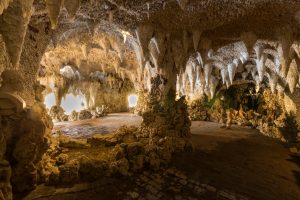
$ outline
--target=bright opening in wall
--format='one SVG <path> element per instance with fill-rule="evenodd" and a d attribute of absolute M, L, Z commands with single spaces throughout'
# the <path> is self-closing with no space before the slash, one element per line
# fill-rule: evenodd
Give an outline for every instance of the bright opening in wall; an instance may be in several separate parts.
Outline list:
<path fill-rule="evenodd" d="M 46 108 L 50 109 L 50 108 L 56 104 L 55 100 L 55 96 L 54 93 L 51 93 L 45 96 L 45 102 L 44 102 L 46 106 Z"/>
<path fill-rule="evenodd" d="M 61 106 L 65 111 L 65 114 L 69 115 L 74 110 L 78 112 L 84 109 L 85 109 L 85 103 L 86 105 L 85 97 L 82 95 L 78 95 L 76 96 L 72 94 L 68 94 L 62 99 Z M 49 109 L 56 104 L 55 100 L 55 96 L 54 93 L 49 93 L 45 98 L 45 104 L 48 109 Z"/>
<path fill-rule="evenodd" d="M 62 99 L 61 106 L 65 111 L 65 112 L 67 115 L 71 114 L 71 112 L 75 110 L 76 111 L 78 112 L 85 109 L 85 97 L 81 95 L 78 95 L 76 96 L 72 94 L 68 94 L 65 96 L 66 97 Z"/>
<path fill-rule="evenodd" d="M 132 108 L 136 106 L 137 105 L 138 97 L 137 95 L 130 95 L 129 94 L 128 99 L 129 108 Z"/>

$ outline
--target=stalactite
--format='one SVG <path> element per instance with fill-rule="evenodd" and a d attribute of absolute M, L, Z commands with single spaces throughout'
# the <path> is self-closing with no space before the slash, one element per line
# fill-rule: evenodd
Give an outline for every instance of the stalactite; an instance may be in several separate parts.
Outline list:
<path fill-rule="evenodd" d="M 277 55 L 274 59 L 275 71 L 279 74 L 281 70 L 281 65 L 279 56 Z"/>
<path fill-rule="evenodd" d="M 221 69 L 221 71 L 222 83 L 225 85 L 227 81 L 228 77 L 228 70 L 225 68 Z"/>
<path fill-rule="evenodd" d="M 228 65 L 228 73 L 231 84 L 233 83 L 237 67 L 237 64 L 236 63 L 232 63 Z"/>
<path fill-rule="evenodd" d="M 209 85 L 210 78 L 212 71 L 212 66 L 210 64 L 206 64 L 204 68 L 205 79 L 206 85 Z"/>
<path fill-rule="evenodd" d="M 115 40 L 118 40 L 112 37 L 110 37 L 108 38 L 110 46 L 116 53 L 117 51 L 117 54 L 120 60 L 120 62 L 123 62 L 124 56 L 124 49 L 123 51 L 121 44 L 120 46 L 118 41 Z"/>
<path fill-rule="evenodd" d="M 131 36 L 129 32 L 122 30 L 121 33 L 123 37 L 123 43 L 126 44 L 127 39 L 130 35 Z"/>
<path fill-rule="evenodd" d="M 201 37 L 199 45 L 199 51 L 201 55 L 203 62 L 205 63 L 207 59 L 209 49 L 211 49 L 211 47 L 212 41 L 209 39 L 205 37 Z"/>
<path fill-rule="evenodd" d="M 186 88 L 185 90 L 186 84 L 187 75 L 188 74 L 184 73 L 182 75 L 182 82 L 181 91 L 182 95 L 186 95 Z"/>
<path fill-rule="evenodd" d="M 278 34 L 279 36 L 280 44 L 278 47 L 278 51 L 282 68 L 281 71 L 282 76 L 285 77 L 286 77 L 289 70 L 290 65 L 292 61 L 292 59 L 290 56 L 291 47 L 292 47 L 294 40 L 293 32 L 292 27 L 288 26 L 278 28 L 280 29 Z"/>
<path fill-rule="evenodd" d="M 154 30 L 152 26 L 148 25 L 140 25 L 136 30 L 136 34 L 140 47 L 141 45 L 142 53 L 143 57 L 148 57 L 148 46 L 149 42 L 153 36 L 154 32 Z"/>
<path fill-rule="evenodd" d="M 243 32 L 241 35 L 241 39 L 244 43 L 248 52 L 248 55 L 251 54 L 253 48 L 257 40 L 257 36 L 252 32 Z"/>
<path fill-rule="evenodd" d="M 295 60 L 294 59 L 291 63 L 287 76 L 287 80 L 291 93 L 294 93 L 296 87 L 299 82 L 299 72 L 297 66 L 297 64 Z"/>
<path fill-rule="evenodd" d="M 217 84 L 218 86 L 219 81 L 215 76 L 211 76 L 210 82 L 209 86 L 210 85 L 209 87 L 210 91 L 210 98 L 214 98 L 216 90 Z"/>
<path fill-rule="evenodd" d="M 185 54 L 188 54 L 189 48 L 189 42 L 190 44 L 189 40 L 190 38 L 188 34 L 187 30 L 183 30 L 183 32 L 182 37 L 183 35 L 182 41 Z"/>
<path fill-rule="evenodd" d="M 175 63 L 176 68 L 179 69 L 183 67 L 185 67 L 184 59 L 184 55 L 185 55 L 183 48 L 184 49 L 183 45 L 180 40 L 176 39 L 172 41 L 172 51 L 173 59 Z"/>
<path fill-rule="evenodd" d="M 14 0 L 10 5 L 6 11 L 5 11 L 0 19 L 0 31 L 2 35 L 5 42 L 8 53 L 11 61 L 14 66 L 18 66 L 19 62 L 27 29 L 27 26 L 30 20 L 32 13 L 32 8 L 33 0 Z"/>
<path fill-rule="evenodd" d="M 48 15 L 49 15 L 52 27 L 52 29 L 56 29 L 58 24 L 58 19 L 60 12 L 61 7 L 63 0 L 46 0 L 46 3 L 48 11 Z"/>
<path fill-rule="evenodd" d="M 202 67 L 200 68 L 204 68 L 204 63 L 201 55 L 198 51 L 196 54 L 196 58 L 198 62 L 198 64 Z"/>
<path fill-rule="evenodd" d="M 243 80 L 247 80 L 246 79 L 248 75 L 250 73 L 246 71 L 242 73 L 242 76 Z"/>
<path fill-rule="evenodd" d="M 268 73 L 267 74 L 269 81 L 269 83 L 272 93 L 275 93 L 278 81 L 278 76 L 275 72 L 271 71 L 272 72 Z"/>
<path fill-rule="evenodd" d="M 256 91 L 257 93 L 260 89 L 261 84 L 260 77 L 257 75 L 256 74 L 254 78 L 256 85 Z"/>
<path fill-rule="evenodd" d="M 158 59 L 159 57 L 159 51 L 156 39 L 154 37 L 150 40 L 148 48 L 149 50 L 150 58 L 152 62 L 155 66 L 156 69 L 160 68 L 159 67 Z"/>
<path fill-rule="evenodd" d="M 151 3 L 147 2 L 147 16 L 149 20 L 150 18 L 150 4 Z"/>
<path fill-rule="evenodd" d="M 198 49 L 199 44 L 202 32 L 201 32 L 198 30 L 194 30 L 192 34 L 193 36 L 193 42 L 194 50 L 197 51 Z"/>
<path fill-rule="evenodd" d="M 179 5 L 182 10 L 185 10 L 187 3 L 188 5 L 189 0 L 177 0 L 177 1 Z"/>
<path fill-rule="evenodd" d="M 64 0 L 64 5 L 68 13 L 69 18 L 74 19 L 78 10 L 79 10 L 81 4 L 81 0 Z"/>
<path fill-rule="evenodd" d="M 251 71 L 251 74 L 254 81 L 257 73 L 257 67 L 253 67 Z"/>
<path fill-rule="evenodd" d="M 265 54 L 262 54 L 256 61 L 257 69 L 259 77 L 260 82 L 262 82 L 265 74 L 266 68 L 265 63 L 267 58 Z"/>
<path fill-rule="evenodd" d="M 250 73 L 253 69 L 253 68 L 257 67 L 253 65 L 246 65 L 245 68 L 248 73 Z"/>
<path fill-rule="evenodd" d="M 248 61 L 249 57 L 249 54 L 245 52 L 241 52 L 243 53 L 240 53 L 240 58 L 239 58 L 242 64 L 244 64 Z"/>
<path fill-rule="evenodd" d="M 193 95 L 194 91 L 195 85 L 197 73 L 196 72 L 196 67 L 194 62 L 190 59 L 188 63 L 187 62 L 186 73 L 189 79 L 190 87 L 190 93 L 192 93 Z"/>

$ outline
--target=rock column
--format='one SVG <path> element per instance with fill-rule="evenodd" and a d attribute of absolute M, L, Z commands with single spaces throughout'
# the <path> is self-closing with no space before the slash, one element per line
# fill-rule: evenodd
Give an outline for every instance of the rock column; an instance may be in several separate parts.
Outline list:
<path fill-rule="evenodd" d="M 158 75 L 151 79 L 151 91 L 147 95 L 147 100 L 146 104 L 147 110 L 143 114 L 143 122 L 141 127 L 143 134 L 150 137 L 152 142 L 155 143 L 160 141 L 160 139 L 168 137 L 186 138 L 190 137 L 190 127 L 191 123 L 188 115 L 186 102 L 184 97 L 182 97 L 178 100 L 176 100 L 176 94 L 175 90 L 171 88 L 168 90 L 163 90 L 167 83 L 167 79 L 162 75 Z"/>

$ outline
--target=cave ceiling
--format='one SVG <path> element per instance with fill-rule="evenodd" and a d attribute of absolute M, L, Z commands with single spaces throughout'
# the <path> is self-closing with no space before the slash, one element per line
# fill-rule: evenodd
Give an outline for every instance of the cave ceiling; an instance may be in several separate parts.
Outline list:
<path fill-rule="evenodd" d="M 177 88 L 182 94 L 186 94 L 185 87 L 186 81 L 190 86 L 191 93 L 197 88 L 203 92 L 214 94 L 218 84 L 229 86 L 240 80 L 251 81 L 259 86 L 263 81 L 274 90 L 279 89 L 292 92 L 299 82 L 299 46 L 300 2 L 295 0 L 217 0 L 141 0 L 137 1 L 125 0 L 57 0 L 13 1 L 5 0 L 0 2 L 1 25 L 0 32 L 3 36 L 12 65 L 18 64 L 22 50 L 22 42 L 28 24 L 29 30 L 33 30 L 41 24 L 49 24 L 50 41 L 41 59 L 41 67 L 45 68 L 43 74 L 52 75 L 58 74 L 63 66 L 70 65 L 83 76 L 88 76 L 92 73 L 99 71 L 106 73 L 114 73 L 122 77 L 127 77 L 134 82 L 140 82 L 146 86 L 149 78 L 161 72 L 163 68 L 168 68 L 170 56 L 175 70 L 164 69 L 165 73 L 172 73 L 177 74 Z M 21 18 L 11 18 L 11 14 L 21 14 Z M 16 34 L 8 34 L 15 30 Z"/>

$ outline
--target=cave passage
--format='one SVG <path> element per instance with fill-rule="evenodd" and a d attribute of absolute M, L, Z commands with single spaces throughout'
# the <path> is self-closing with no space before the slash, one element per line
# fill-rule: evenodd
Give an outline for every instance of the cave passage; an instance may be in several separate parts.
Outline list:
<path fill-rule="evenodd" d="M 300 1 L 296 0 L 200 0 L 100 0 L 0 0 L 0 200 L 84 199 L 191 200 L 205 199 L 212 200 L 278 200 L 300 200 Z"/>

